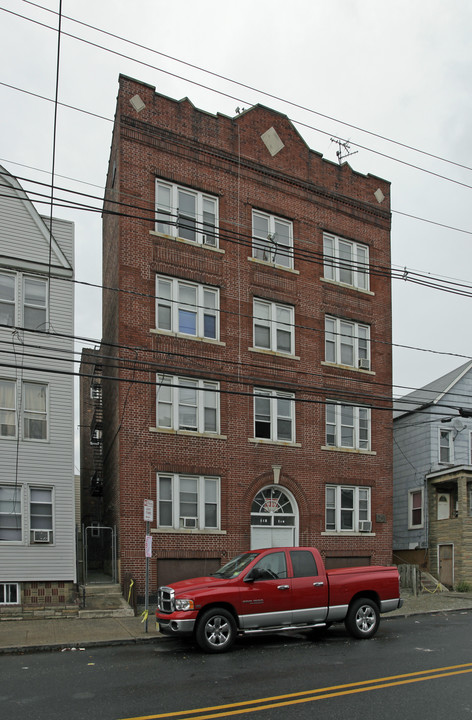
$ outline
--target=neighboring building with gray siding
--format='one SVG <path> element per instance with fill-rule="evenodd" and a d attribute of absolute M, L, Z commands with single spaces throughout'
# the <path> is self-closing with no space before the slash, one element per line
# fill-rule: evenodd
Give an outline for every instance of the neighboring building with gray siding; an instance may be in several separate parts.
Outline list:
<path fill-rule="evenodd" d="M 394 528 L 393 541 L 394 557 L 397 562 L 411 562 L 425 567 L 445 585 L 452 586 L 462 581 L 472 583 L 472 419 L 467 416 L 472 413 L 472 360 L 462 366 L 396 402 L 394 420 Z"/>
<path fill-rule="evenodd" d="M 54 219 L 49 233 L 49 219 L 40 216 L 16 179 L 0 166 L 0 558 L 0 614 L 9 606 L 22 606 L 24 610 L 64 607 L 75 598 L 76 567 L 75 550 L 73 340 L 74 293 L 73 282 L 74 227 L 71 222 Z"/>

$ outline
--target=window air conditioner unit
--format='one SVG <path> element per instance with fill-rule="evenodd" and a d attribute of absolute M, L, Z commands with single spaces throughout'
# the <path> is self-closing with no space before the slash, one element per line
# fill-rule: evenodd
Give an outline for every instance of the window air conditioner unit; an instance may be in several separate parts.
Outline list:
<path fill-rule="evenodd" d="M 49 543 L 51 540 L 51 531 L 49 530 L 33 530 L 33 542 L 36 543 Z"/>
<path fill-rule="evenodd" d="M 372 530 L 372 522 L 370 521 L 362 520 L 360 521 L 359 522 L 359 531 L 362 532 L 369 532 L 369 534 Z"/>
<path fill-rule="evenodd" d="M 180 526 L 184 528 L 196 528 L 197 526 L 197 518 L 193 517 L 180 517 Z"/>
<path fill-rule="evenodd" d="M 370 360 L 367 358 L 360 358 L 358 361 L 358 365 L 359 369 L 368 370 L 370 369 Z"/>

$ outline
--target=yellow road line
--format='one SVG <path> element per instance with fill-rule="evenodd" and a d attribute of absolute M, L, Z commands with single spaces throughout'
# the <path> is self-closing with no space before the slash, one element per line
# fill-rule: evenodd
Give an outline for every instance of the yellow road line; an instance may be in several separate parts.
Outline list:
<path fill-rule="evenodd" d="M 157 720 L 163 718 L 185 717 L 192 716 L 192 720 L 207 720 L 292 705 L 375 690 L 456 675 L 472 673 L 472 662 L 459 665 L 456 665 L 404 674 L 390 676 L 364 681 L 269 697 L 216 706 L 205 707 L 191 710 L 176 711 L 165 713 L 137 716 L 125 720 Z M 202 715 L 197 713 L 212 713 Z"/>

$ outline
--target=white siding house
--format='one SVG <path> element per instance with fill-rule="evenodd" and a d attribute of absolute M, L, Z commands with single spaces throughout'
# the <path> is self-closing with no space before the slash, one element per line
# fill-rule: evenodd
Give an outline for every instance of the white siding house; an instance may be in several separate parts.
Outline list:
<path fill-rule="evenodd" d="M 73 275 L 74 227 L 71 222 L 53 219 L 51 234 L 48 219 L 40 216 L 15 178 L 0 165 L 0 533 L 0 615 L 9 606 L 20 606 L 25 610 L 64 607 L 73 600 L 76 580 L 74 497 L 73 328 L 74 298 Z"/>
<path fill-rule="evenodd" d="M 426 386 L 396 401 L 394 417 L 394 518 L 393 549 L 396 562 L 410 562 L 425 567 L 444 584 L 451 587 L 463 583 L 472 584 L 472 360 Z"/>

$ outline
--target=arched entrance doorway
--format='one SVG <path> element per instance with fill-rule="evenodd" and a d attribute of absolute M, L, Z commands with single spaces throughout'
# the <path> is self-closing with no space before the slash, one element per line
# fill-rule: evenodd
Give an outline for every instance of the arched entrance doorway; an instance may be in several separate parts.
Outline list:
<path fill-rule="evenodd" d="M 287 490 L 277 485 L 271 485 L 264 488 L 258 492 L 253 501 L 251 508 L 251 549 L 282 546 L 293 546 L 298 544 L 298 507 L 292 494 Z"/>

